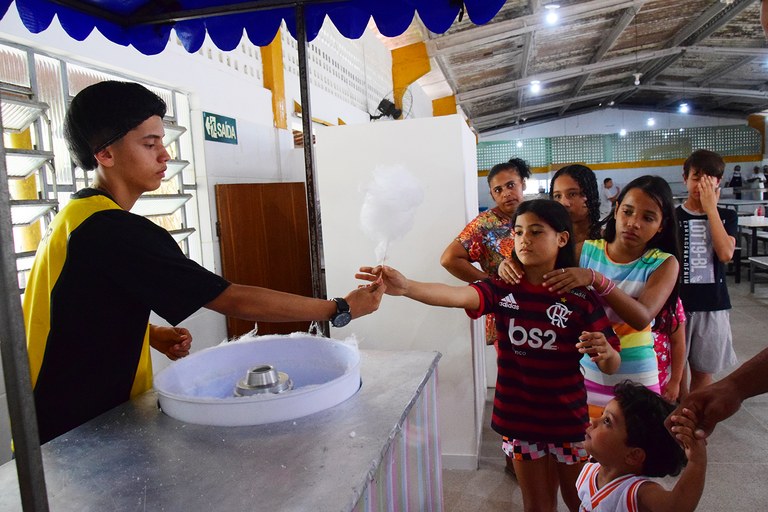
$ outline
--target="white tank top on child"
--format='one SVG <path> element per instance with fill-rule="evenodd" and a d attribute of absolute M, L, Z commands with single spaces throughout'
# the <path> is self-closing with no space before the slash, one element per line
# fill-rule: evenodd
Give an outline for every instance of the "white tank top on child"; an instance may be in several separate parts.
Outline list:
<path fill-rule="evenodd" d="M 586 463 L 579 476 L 576 484 L 578 495 L 581 501 L 580 511 L 587 512 L 637 512 L 639 508 L 637 502 L 637 491 L 641 485 L 649 480 L 648 478 L 634 475 L 625 475 L 615 479 L 598 490 L 597 478 L 600 467 L 600 463 Z"/>

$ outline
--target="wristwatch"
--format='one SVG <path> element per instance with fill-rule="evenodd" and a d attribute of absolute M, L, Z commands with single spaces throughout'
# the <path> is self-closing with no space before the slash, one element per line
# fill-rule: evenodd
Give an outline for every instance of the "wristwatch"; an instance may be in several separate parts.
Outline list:
<path fill-rule="evenodd" d="M 345 326 L 350 322 L 352 318 L 349 305 L 345 299 L 341 298 L 335 298 L 331 299 L 336 303 L 336 313 L 331 316 L 330 321 L 331 325 L 338 328 Z"/>

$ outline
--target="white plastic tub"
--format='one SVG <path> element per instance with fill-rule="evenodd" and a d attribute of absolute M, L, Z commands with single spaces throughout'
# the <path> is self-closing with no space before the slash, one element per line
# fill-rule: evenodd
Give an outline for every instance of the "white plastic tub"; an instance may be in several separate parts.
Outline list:
<path fill-rule="evenodd" d="M 244 426 L 291 420 L 335 406 L 355 394 L 360 386 L 360 355 L 355 345 L 302 333 L 296 333 L 289 336 L 263 336 L 224 344 L 195 353 L 170 365 L 155 376 L 154 383 L 162 410 L 171 417 L 189 423 L 220 426 Z M 250 368 L 260 364 L 270 364 L 280 371 L 287 373 L 293 382 L 293 389 L 277 394 L 263 394 L 241 397 L 233 396 L 234 388 Z"/>

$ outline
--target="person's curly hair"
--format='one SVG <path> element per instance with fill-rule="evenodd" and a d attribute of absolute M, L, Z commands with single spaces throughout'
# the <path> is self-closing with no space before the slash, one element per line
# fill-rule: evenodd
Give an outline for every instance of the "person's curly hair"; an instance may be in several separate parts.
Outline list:
<path fill-rule="evenodd" d="M 584 194 L 588 211 L 589 223 L 588 239 L 598 239 L 602 238 L 600 212 L 600 196 L 598 191 L 597 182 L 594 172 L 588 167 L 580 164 L 573 164 L 562 168 L 557 171 L 551 179 L 549 196 L 553 199 L 554 184 L 558 177 L 564 175 L 568 175 L 576 181 Z"/>
<path fill-rule="evenodd" d="M 678 475 L 687 462 L 684 450 L 666 429 L 664 422 L 667 416 L 675 409 L 675 405 L 667 401 L 659 395 L 640 384 L 626 380 L 614 386 L 615 398 L 623 412 L 627 434 L 627 446 L 643 449 L 645 453 L 645 459 L 642 470 L 642 476 L 656 477 L 673 476 Z"/>

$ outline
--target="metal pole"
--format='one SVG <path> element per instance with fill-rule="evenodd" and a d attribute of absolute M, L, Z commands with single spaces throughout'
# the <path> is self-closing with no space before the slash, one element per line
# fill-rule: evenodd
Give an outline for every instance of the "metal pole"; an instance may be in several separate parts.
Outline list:
<path fill-rule="evenodd" d="M 49 510 L 30 374 L 20 297 L 11 219 L 10 196 L 7 178 L 6 155 L 4 144 L 0 143 L 0 292 L 5 300 L 0 301 L 0 347 L 10 420 L 16 458 L 16 464 L 23 511 L 45 512 Z M 0 117 L 0 133 L 2 133 L 2 121 Z"/>
<path fill-rule="evenodd" d="M 321 265 L 320 224 L 321 220 L 316 198 L 314 153 L 310 96 L 307 66 L 307 46 L 304 5 L 300 2 L 296 7 L 296 27 L 302 119 L 303 137 L 309 229 L 311 266 L 312 274 L 313 296 L 319 298 L 326 298 L 325 281 L 322 275 Z M 323 327 L 323 332 L 329 333 L 327 321 Z"/>

